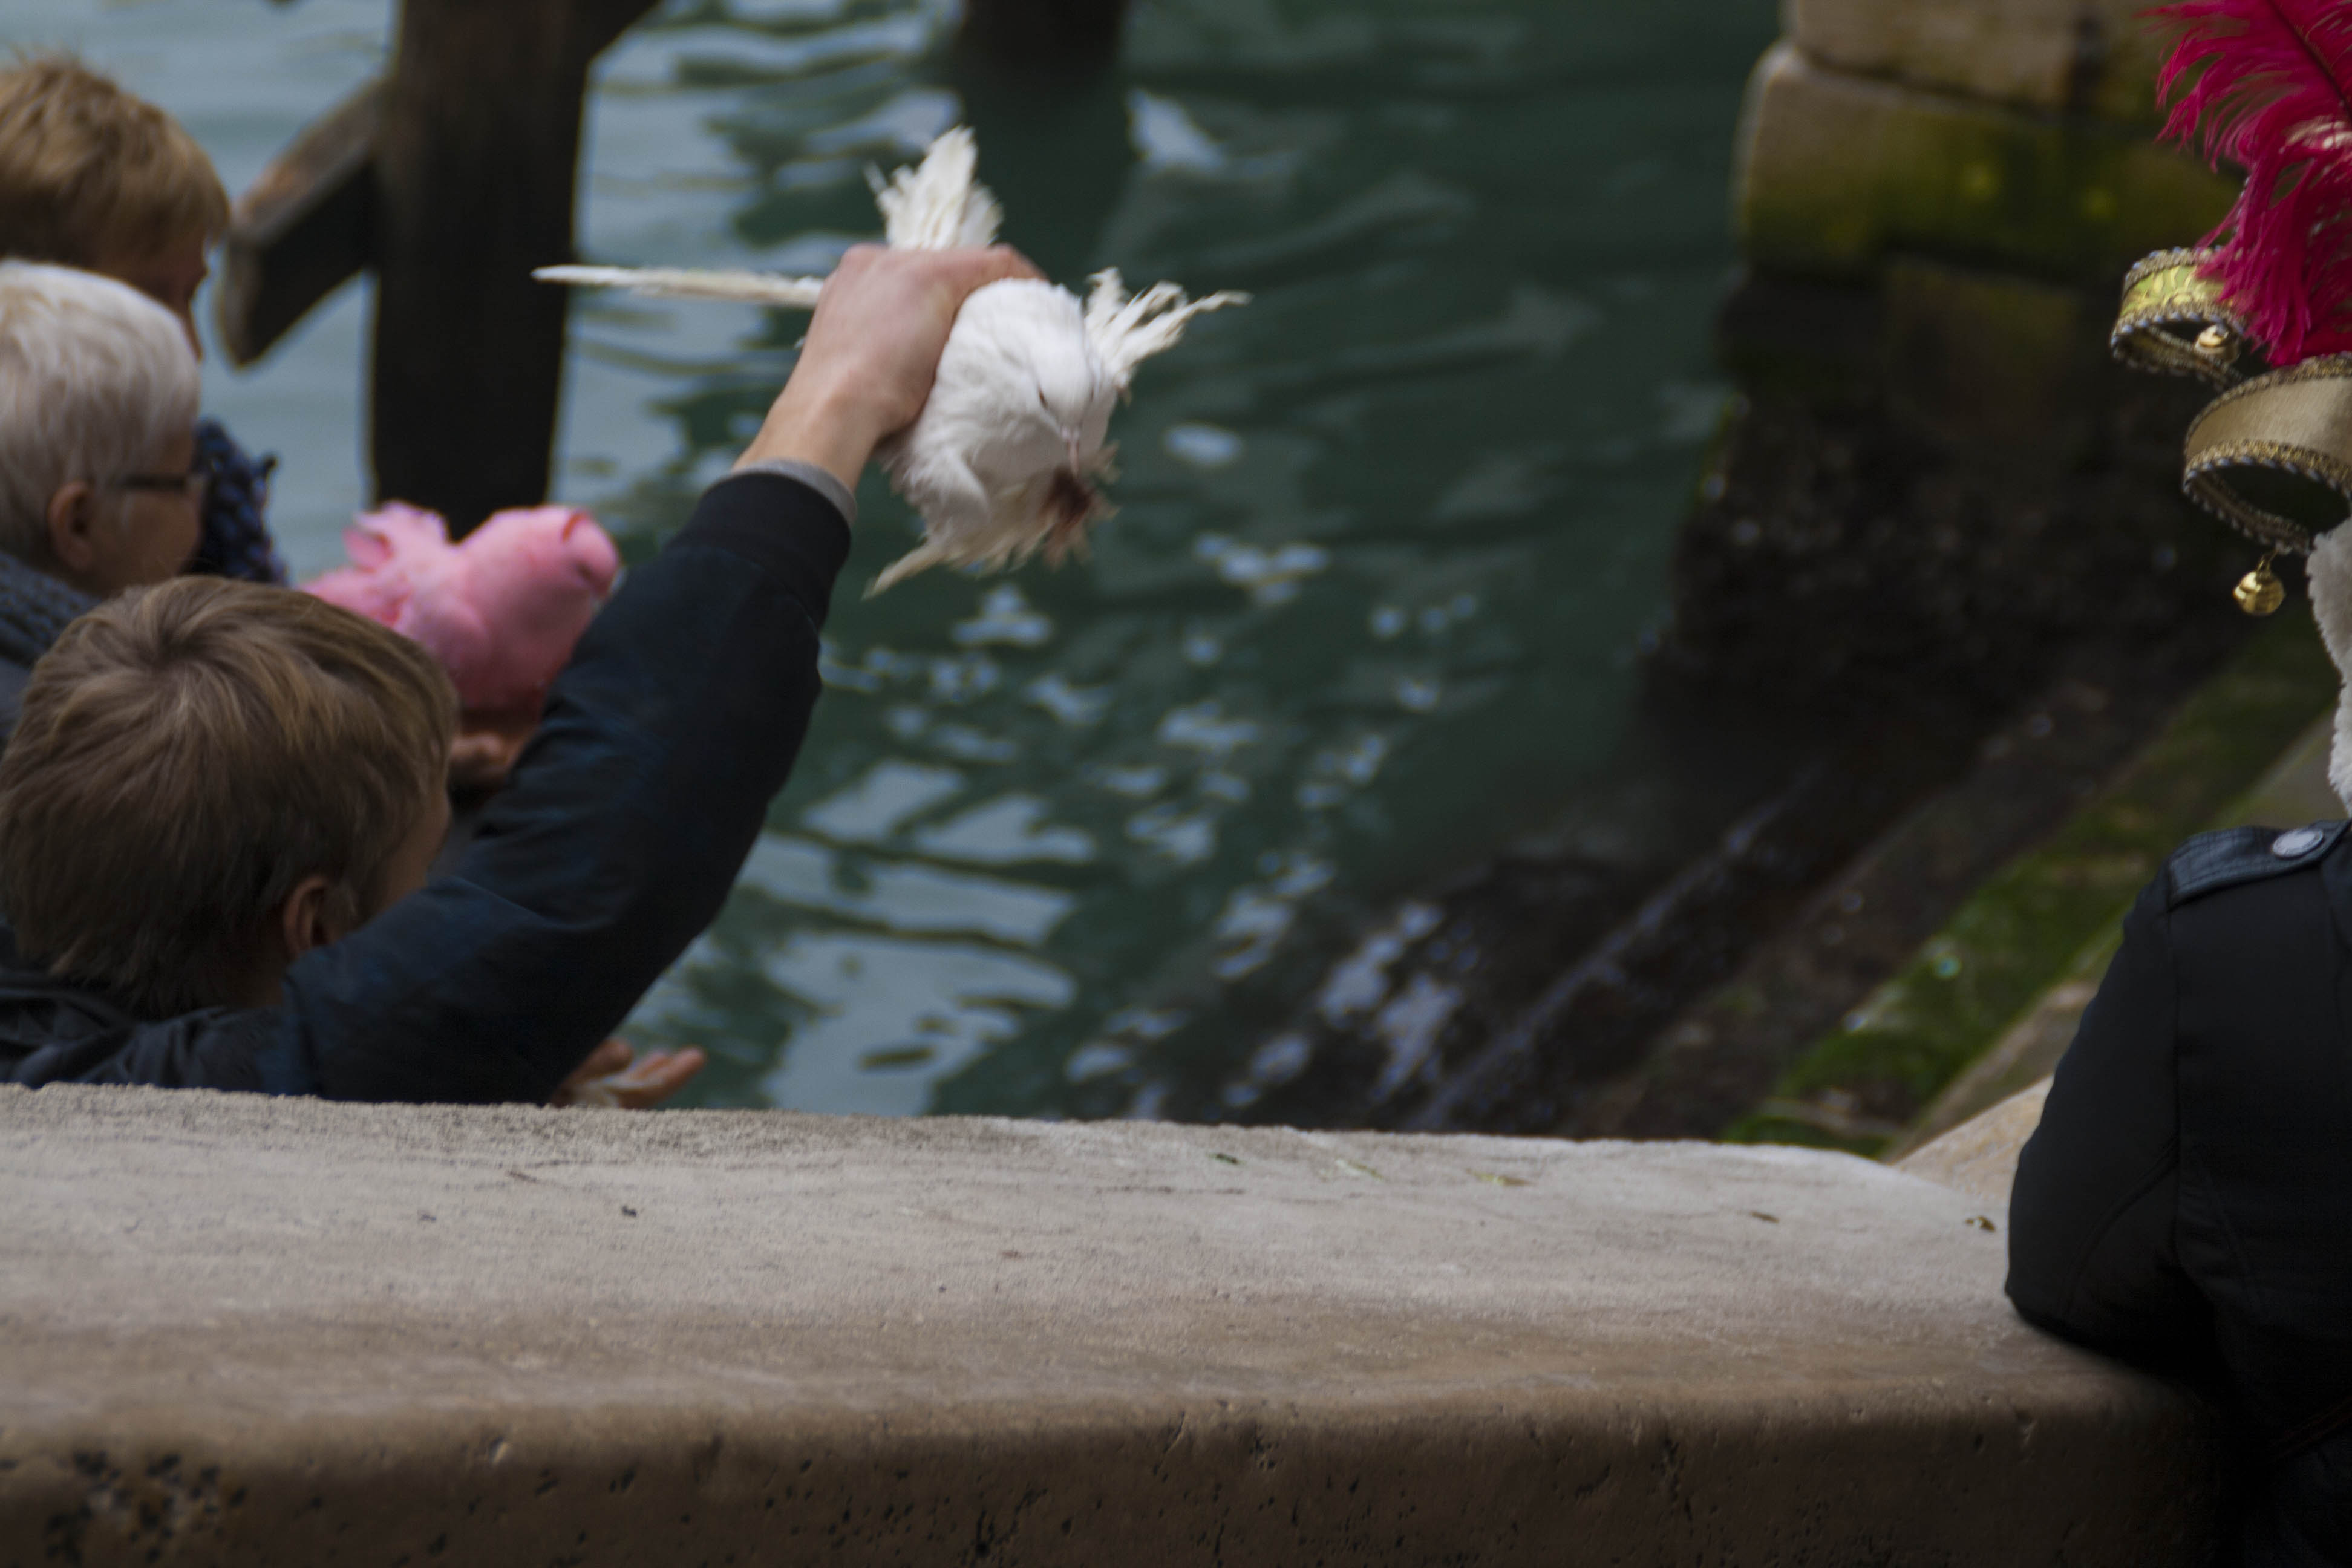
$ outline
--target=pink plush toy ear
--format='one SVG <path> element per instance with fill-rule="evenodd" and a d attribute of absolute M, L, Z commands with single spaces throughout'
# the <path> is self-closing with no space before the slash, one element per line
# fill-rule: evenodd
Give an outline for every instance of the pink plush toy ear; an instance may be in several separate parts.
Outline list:
<path fill-rule="evenodd" d="M 428 552 L 449 548 L 446 521 L 439 514 L 400 502 L 391 502 L 358 517 L 343 537 L 352 565 L 363 570 L 378 569 L 395 557 L 414 552 Z"/>
<path fill-rule="evenodd" d="M 343 535 L 352 565 L 324 574 L 303 586 L 306 592 L 397 630 L 422 575 L 431 575 L 437 561 L 450 554 L 446 525 L 438 514 L 396 501 L 360 515 Z"/>
<path fill-rule="evenodd" d="M 361 571 L 371 571 L 381 567 L 392 560 L 393 547 L 380 534 L 354 525 L 345 530 L 342 536 L 347 556 L 354 568 Z"/>

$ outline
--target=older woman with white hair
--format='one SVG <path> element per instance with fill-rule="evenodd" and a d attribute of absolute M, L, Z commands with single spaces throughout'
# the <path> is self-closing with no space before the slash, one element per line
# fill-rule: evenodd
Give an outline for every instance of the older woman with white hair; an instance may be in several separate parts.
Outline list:
<path fill-rule="evenodd" d="M 97 275 L 57 266 L 0 261 L 0 737 L 14 726 L 19 695 L 32 666 L 67 624 L 100 600 L 129 587 L 163 581 L 181 572 L 197 545 L 205 479 L 195 459 L 194 429 L 199 405 L 199 367 L 186 338 L 172 313 L 130 287 Z"/>

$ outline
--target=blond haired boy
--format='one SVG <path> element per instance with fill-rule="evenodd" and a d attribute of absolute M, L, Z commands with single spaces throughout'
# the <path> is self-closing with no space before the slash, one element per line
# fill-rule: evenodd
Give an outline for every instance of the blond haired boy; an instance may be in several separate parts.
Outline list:
<path fill-rule="evenodd" d="M 194 298 L 208 272 L 207 251 L 228 225 L 230 200 L 206 153 L 171 116 L 67 56 L 40 56 L 0 71 L 0 258 L 47 262 L 104 274 L 138 289 L 176 315 L 194 353 L 203 353 L 193 313 Z M 190 570 L 265 582 L 284 582 L 286 573 L 266 529 L 268 476 L 275 459 L 248 457 L 215 420 L 196 426 L 197 458 L 208 478 L 200 539 Z"/>
<path fill-rule="evenodd" d="M 973 288 L 1033 270 L 1009 251 L 892 251 L 855 247 L 828 282 L 795 370 L 745 456 L 656 558 L 635 569 L 552 687 L 543 725 L 451 875 L 426 879 L 449 808 L 439 784 L 454 717 L 446 680 L 409 645 L 353 616 L 290 594 L 232 583 L 180 581 L 123 595 L 82 616 L 33 672 L 16 739 L 0 761 L 0 899 L 15 937 L 0 931 L 0 1081 L 142 1083 L 404 1100 L 544 1100 L 573 1074 L 720 907 L 792 766 L 818 693 L 817 636 L 847 549 L 851 490 L 877 443 L 919 413 L 954 315 Z"/>

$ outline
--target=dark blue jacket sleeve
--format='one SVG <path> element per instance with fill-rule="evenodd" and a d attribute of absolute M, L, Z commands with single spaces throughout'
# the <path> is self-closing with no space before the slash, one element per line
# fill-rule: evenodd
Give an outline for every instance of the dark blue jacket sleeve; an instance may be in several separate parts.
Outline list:
<path fill-rule="evenodd" d="M 654 561 L 633 570 L 551 689 L 543 725 L 456 868 L 343 940 L 308 953 L 289 970 L 278 1028 L 259 1063 L 262 1087 L 353 1100 L 543 1101 L 717 914 L 794 762 L 818 694 L 818 634 L 849 540 L 842 517 L 810 487 L 772 474 L 724 479 L 704 496 L 691 521 Z"/>

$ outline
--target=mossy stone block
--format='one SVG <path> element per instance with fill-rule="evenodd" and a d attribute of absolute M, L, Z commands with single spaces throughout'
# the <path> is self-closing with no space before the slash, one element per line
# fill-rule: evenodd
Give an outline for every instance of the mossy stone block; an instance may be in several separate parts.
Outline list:
<path fill-rule="evenodd" d="M 1735 194 L 1738 227 L 1748 256 L 1756 265 L 1815 277 L 1869 278 L 1890 253 L 1911 252 L 2088 287 L 2114 289 L 2129 265 L 2152 250 L 2195 242 L 2220 219 L 2235 194 L 2231 184 L 2182 153 L 2155 145 L 2142 131 L 2085 117 L 2042 114 L 1889 84 L 1824 68 L 1785 42 L 1766 54 L 1749 86 Z"/>
<path fill-rule="evenodd" d="M 1785 21 L 1792 40 L 1815 59 L 1843 71 L 2042 110 L 2077 112 L 2131 124 L 2151 124 L 2158 115 L 2154 88 L 2166 46 L 2159 30 L 2143 18 L 2147 0 L 1788 0 Z"/>

